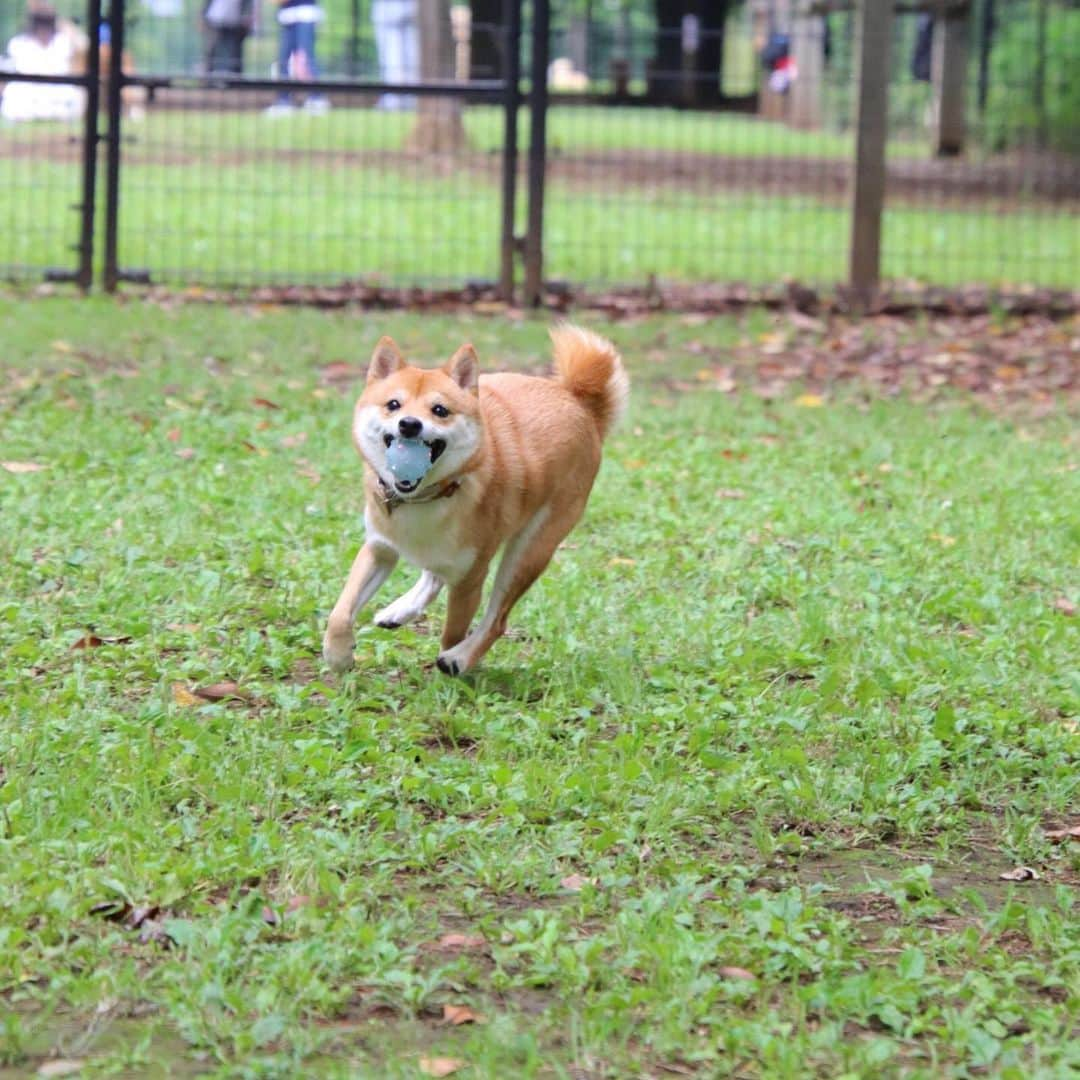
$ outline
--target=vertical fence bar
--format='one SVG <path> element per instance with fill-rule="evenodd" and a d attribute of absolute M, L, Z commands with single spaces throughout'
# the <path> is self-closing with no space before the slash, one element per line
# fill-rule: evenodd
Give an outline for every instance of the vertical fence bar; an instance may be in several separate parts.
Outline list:
<path fill-rule="evenodd" d="M 503 78 L 505 82 L 504 99 L 504 136 L 502 182 L 502 214 L 500 292 L 505 302 L 512 303 L 514 292 L 514 265 L 516 249 L 515 231 L 518 147 L 518 115 L 520 103 L 521 45 L 521 21 L 523 0 L 506 0 L 505 45 Z"/>
<path fill-rule="evenodd" d="M 530 142 L 528 160 L 528 228 L 526 240 L 524 302 L 528 306 L 540 306 L 543 294 L 543 238 L 544 188 L 546 161 L 546 117 L 548 105 L 547 71 L 549 62 L 550 26 L 550 0 L 534 0 L 533 11 L 531 80 L 529 95 L 530 121 Z"/>
<path fill-rule="evenodd" d="M 859 0 L 856 27 L 858 53 L 856 71 L 856 140 L 851 212 L 849 283 L 854 302 L 861 307 L 869 307 L 875 299 L 880 281 L 880 250 L 886 179 L 886 158 L 889 64 L 894 0 Z"/>
<path fill-rule="evenodd" d="M 125 36 L 126 0 L 110 0 L 110 59 L 107 90 L 107 154 L 105 224 L 104 286 L 107 292 L 115 292 L 119 279 L 118 261 L 117 257 L 122 106 L 123 75 L 122 62 Z"/>
<path fill-rule="evenodd" d="M 932 77 L 935 93 L 935 153 L 939 156 L 951 156 L 964 152 L 965 126 L 969 13 L 965 10 L 961 12 L 949 11 L 934 22 L 932 54 Z"/>
<path fill-rule="evenodd" d="M 87 0 L 86 9 L 87 33 L 89 40 L 86 75 L 86 98 L 83 139 L 81 224 L 77 283 L 85 293 L 93 284 L 96 181 L 99 136 L 100 72 L 99 32 L 101 17 L 101 0 Z"/>
<path fill-rule="evenodd" d="M 979 57 L 977 98 L 980 115 L 985 112 L 988 97 L 989 83 L 989 67 L 990 53 L 995 25 L 994 0 L 983 0 L 980 19 Z"/>

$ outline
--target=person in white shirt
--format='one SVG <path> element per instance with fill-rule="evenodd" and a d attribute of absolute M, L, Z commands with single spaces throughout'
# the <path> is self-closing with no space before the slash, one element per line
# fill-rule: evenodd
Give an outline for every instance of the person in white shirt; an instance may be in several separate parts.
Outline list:
<path fill-rule="evenodd" d="M 418 12 L 416 0 L 372 0 L 372 18 L 378 55 L 381 81 L 391 84 L 414 82 L 419 76 Z M 378 107 L 385 110 L 413 110 L 416 103 L 415 96 L 395 93 L 386 93 L 379 98 Z"/>
<path fill-rule="evenodd" d="M 42 0 L 35 0 L 29 5 L 26 31 L 12 38 L 7 47 L 7 55 L 14 73 L 61 76 L 73 74 L 74 46 L 71 37 L 58 31 L 56 12 L 52 5 Z M 58 84 L 43 84 L 14 81 L 7 84 L 0 99 L 0 118 L 8 121 L 71 120 L 81 116 L 85 107 L 85 92 L 78 86 Z"/>

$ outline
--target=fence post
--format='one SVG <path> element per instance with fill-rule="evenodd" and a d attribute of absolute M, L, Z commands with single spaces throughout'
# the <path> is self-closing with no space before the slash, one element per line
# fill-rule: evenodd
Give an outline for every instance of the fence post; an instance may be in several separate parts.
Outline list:
<path fill-rule="evenodd" d="M 122 67 L 126 19 L 125 0 L 112 0 L 110 8 L 110 59 L 107 89 L 107 150 L 104 285 L 106 292 L 116 292 L 119 279 L 118 258 L 118 227 L 123 71 Z"/>
<path fill-rule="evenodd" d="M 503 149 L 500 293 L 505 303 L 512 303 L 514 296 L 514 265 L 517 246 L 516 231 L 516 202 L 518 147 L 518 114 L 520 103 L 521 45 L 521 20 L 523 0 L 506 0 L 506 40 L 503 77 L 505 82 L 504 99 L 504 144 Z"/>
<path fill-rule="evenodd" d="M 534 0 L 533 11 L 531 80 L 529 95 L 530 121 L 530 142 L 528 160 L 528 226 L 526 240 L 524 302 L 527 306 L 539 306 L 543 297 L 543 235 L 544 189 L 546 158 L 546 116 L 548 103 L 547 71 L 549 62 L 550 0 Z"/>
<path fill-rule="evenodd" d="M 951 10 L 935 21 L 932 50 L 932 79 L 934 90 L 934 152 L 938 157 L 962 154 L 965 138 L 965 94 L 968 52 L 968 13 L 966 9 L 959 13 Z"/>
<path fill-rule="evenodd" d="M 821 102 L 824 77 L 824 52 L 825 32 L 824 17 L 812 14 L 797 6 L 792 21 L 791 46 L 797 74 L 791 89 L 790 121 L 793 127 L 804 129 L 815 129 L 821 126 L 822 115 Z"/>
<path fill-rule="evenodd" d="M 86 76 L 86 97 L 83 139 L 81 226 L 79 250 L 80 256 L 77 283 L 84 292 L 89 291 L 93 284 L 96 182 L 99 135 L 100 73 L 99 29 L 101 18 L 101 0 L 87 0 L 86 9 L 87 33 L 89 41 Z"/>
<path fill-rule="evenodd" d="M 886 180 L 885 152 L 886 148 L 890 46 L 894 0 L 859 0 L 857 13 L 856 122 L 856 140 L 851 212 L 849 283 L 854 303 L 868 308 L 875 299 L 880 279 L 880 247 Z"/>

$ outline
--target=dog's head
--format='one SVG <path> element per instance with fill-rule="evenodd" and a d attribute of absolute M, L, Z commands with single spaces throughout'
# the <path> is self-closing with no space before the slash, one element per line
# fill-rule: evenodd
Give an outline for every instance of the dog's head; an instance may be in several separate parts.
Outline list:
<path fill-rule="evenodd" d="M 482 441 L 482 422 L 480 413 L 478 360 L 472 345 L 462 345 L 444 367 L 431 370 L 408 365 L 393 340 L 386 336 L 378 342 L 369 366 L 365 391 L 356 404 L 353 425 L 354 440 L 362 456 L 387 487 L 404 499 L 413 498 L 459 472 L 475 454 Z M 414 487 L 397 481 L 387 465 L 386 452 L 393 441 L 398 438 L 422 441 L 431 454 L 431 468 Z"/>

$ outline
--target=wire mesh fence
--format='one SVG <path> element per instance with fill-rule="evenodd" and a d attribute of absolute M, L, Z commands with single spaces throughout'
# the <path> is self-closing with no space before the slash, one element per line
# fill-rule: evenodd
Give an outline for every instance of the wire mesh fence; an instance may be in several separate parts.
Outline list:
<path fill-rule="evenodd" d="M 298 33 L 272 2 L 238 0 L 242 25 L 224 36 L 208 0 L 127 0 L 121 41 L 124 78 L 117 129 L 116 271 L 131 281 L 228 286 L 361 282 L 399 286 L 497 282 L 506 253 L 507 141 L 508 10 L 512 3 L 477 0 L 446 18 L 444 75 L 463 90 L 453 98 L 420 93 L 423 0 L 320 0 L 317 20 Z M 829 287 L 847 278 L 855 133 L 856 19 L 844 0 L 748 0 L 714 5 L 658 1 L 607 6 L 590 23 L 581 5 L 553 4 L 544 156 L 543 249 L 545 277 L 577 286 L 796 280 Z M 1080 83 L 1080 10 L 1069 0 L 976 0 L 949 24 L 899 0 L 892 38 L 882 276 L 889 281 L 1075 288 L 1080 280 Z M 86 0 L 56 0 L 59 18 L 81 25 L 87 44 L 69 49 L 75 104 L 69 117 L 0 121 L 0 271 L 7 278 L 32 278 L 75 266 L 82 231 L 86 124 L 78 106 L 90 38 L 99 38 L 107 76 L 113 26 L 89 27 Z M 523 104 L 510 166 L 519 198 L 510 210 L 522 249 L 531 118 Z M 0 8 L 0 46 L 27 31 L 25 10 L 14 2 Z M 96 262 L 103 259 L 107 185 L 99 183 Z M 8 46 L 0 110 L 21 81 Z M 529 70 L 528 30 L 519 60 Z"/>

